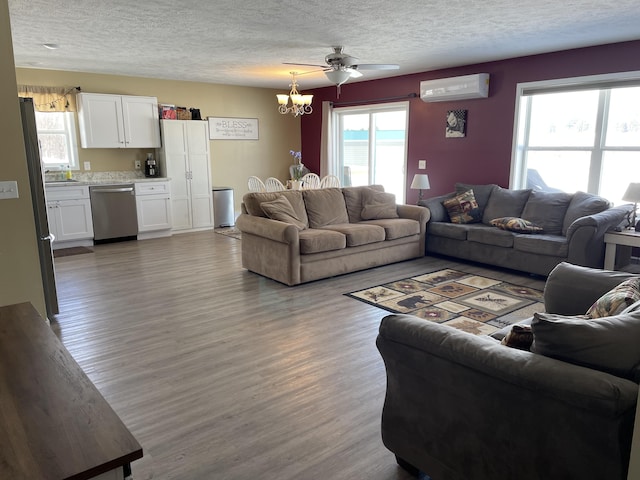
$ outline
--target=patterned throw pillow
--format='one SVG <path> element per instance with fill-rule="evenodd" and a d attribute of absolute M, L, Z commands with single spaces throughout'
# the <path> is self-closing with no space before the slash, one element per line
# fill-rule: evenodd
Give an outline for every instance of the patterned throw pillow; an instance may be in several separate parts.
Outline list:
<path fill-rule="evenodd" d="M 586 314 L 590 318 L 598 318 L 617 315 L 621 313 L 627 308 L 640 300 L 640 278 L 630 278 L 603 295 L 590 307 Z"/>
<path fill-rule="evenodd" d="M 500 217 L 502 218 L 497 218 L 490 221 L 491 225 L 503 230 L 506 230 L 518 233 L 525 233 L 530 234 L 535 233 L 539 233 L 543 231 L 542 227 L 522 218 L 514 217 Z"/>
<path fill-rule="evenodd" d="M 480 222 L 482 215 L 472 189 L 471 189 L 442 202 L 448 213 L 452 223 L 463 224 Z"/>

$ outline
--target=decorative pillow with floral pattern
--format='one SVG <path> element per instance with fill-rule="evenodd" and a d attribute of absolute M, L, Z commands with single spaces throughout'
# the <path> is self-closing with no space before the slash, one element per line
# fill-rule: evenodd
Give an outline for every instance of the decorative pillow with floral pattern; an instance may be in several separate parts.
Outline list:
<path fill-rule="evenodd" d="M 594 303 L 586 313 L 589 318 L 598 318 L 617 315 L 621 313 L 626 309 L 640 300 L 640 277 L 626 280 L 603 295 Z"/>

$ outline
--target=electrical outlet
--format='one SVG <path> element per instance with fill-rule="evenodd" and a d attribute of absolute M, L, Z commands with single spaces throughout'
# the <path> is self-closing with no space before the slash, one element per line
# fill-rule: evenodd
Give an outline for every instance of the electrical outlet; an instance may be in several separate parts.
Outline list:
<path fill-rule="evenodd" d="M 90 171 L 91 169 L 91 165 L 89 161 L 85 161 L 84 164 L 84 170 L 86 171 Z"/>
<path fill-rule="evenodd" d="M 421 169 L 426 169 L 426 160 L 419 160 L 418 163 L 418 168 Z"/>
<path fill-rule="evenodd" d="M 141 170 L 141 161 L 139 160 L 135 160 L 135 169 L 139 170 L 140 168 Z"/>

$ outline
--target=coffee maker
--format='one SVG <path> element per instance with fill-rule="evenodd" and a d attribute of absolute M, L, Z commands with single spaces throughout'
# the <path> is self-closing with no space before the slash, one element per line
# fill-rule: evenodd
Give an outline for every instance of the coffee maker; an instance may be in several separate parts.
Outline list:
<path fill-rule="evenodd" d="M 159 173 L 158 167 L 152 153 L 148 153 L 145 162 L 145 176 L 151 178 L 158 177 Z"/>

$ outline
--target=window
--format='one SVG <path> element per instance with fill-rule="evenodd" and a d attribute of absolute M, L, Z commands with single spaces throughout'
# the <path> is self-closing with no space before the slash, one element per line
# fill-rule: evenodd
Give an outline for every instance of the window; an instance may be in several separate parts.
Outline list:
<path fill-rule="evenodd" d="M 351 185 L 356 186 L 374 184 L 383 184 L 385 191 L 395 194 L 397 203 L 402 203 L 405 198 L 405 176 L 408 110 L 408 102 L 361 107 L 334 108 L 334 124 L 336 128 L 337 159 L 338 165 L 334 165 L 336 175 L 343 180 L 343 185 L 347 186 Z"/>
<path fill-rule="evenodd" d="M 512 162 L 511 185 L 515 188 L 531 188 L 543 190 L 568 192 L 583 191 L 598 194 L 617 204 L 625 203 L 621 198 L 630 182 L 640 182 L 640 71 L 624 77 L 617 75 L 602 76 L 580 79 L 566 79 L 561 81 L 519 85 L 518 107 L 515 146 Z"/>
<path fill-rule="evenodd" d="M 36 124 L 41 153 L 41 160 L 45 169 L 50 170 L 65 169 L 68 165 L 71 170 L 79 170 L 76 136 L 75 120 L 73 112 L 40 112 L 36 111 Z"/>

